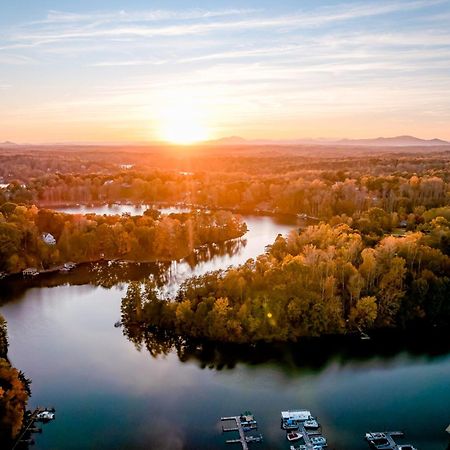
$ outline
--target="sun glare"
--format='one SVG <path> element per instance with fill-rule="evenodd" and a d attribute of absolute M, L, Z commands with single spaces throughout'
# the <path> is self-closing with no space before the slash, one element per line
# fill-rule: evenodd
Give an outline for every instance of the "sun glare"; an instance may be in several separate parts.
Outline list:
<path fill-rule="evenodd" d="M 168 108 L 161 114 L 160 132 L 161 138 L 165 141 L 175 144 L 182 145 L 189 145 L 209 139 L 208 129 L 204 119 L 195 105 L 181 102 Z"/>

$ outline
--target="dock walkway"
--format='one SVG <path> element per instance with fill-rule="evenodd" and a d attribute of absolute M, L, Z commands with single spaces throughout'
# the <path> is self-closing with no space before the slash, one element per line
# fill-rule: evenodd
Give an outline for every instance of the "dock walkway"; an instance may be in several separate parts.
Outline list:
<path fill-rule="evenodd" d="M 256 436 L 246 436 L 244 432 L 258 429 L 257 428 L 257 422 L 253 418 L 253 416 L 247 418 L 250 420 L 242 420 L 243 416 L 241 415 L 239 416 L 220 417 L 222 422 L 227 421 L 235 421 L 235 426 L 226 428 L 222 426 L 222 432 L 237 431 L 239 434 L 239 438 L 226 440 L 226 443 L 231 444 L 241 444 L 243 450 L 248 450 L 248 442 L 262 442 L 262 435 Z"/>
<path fill-rule="evenodd" d="M 315 434 L 319 435 L 320 433 L 319 432 L 315 433 L 315 432 L 311 430 L 307 431 L 302 423 L 299 424 L 298 432 L 302 434 L 305 444 L 304 444 L 308 450 L 312 450 L 314 449 L 314 445 L 311 441 L 311 437 Z"/>
<path fill-rule="evenodd" d="M 38 428 L 34 427 L 35 422 L 39 419 L 37 419 L 38 414 L 47 411 L 54 411 L 54 408 L 37 407 L 28 417 L 27 420 L 18 436 L 15 440 L 11 450 L 14 450 L 24 444 L 24 440 L 28 432 L 29 433 L 38 433 L 42 432 L 42 428 Z"/>
<path fill-rule="evenodd" d="M 398 448 L 398 444 L 395 442 L 394 438 L 397 437 L 404 437 L 404 433 L 400 431 L 384 431 L 382 432 L 374 432 L 366 434 L 366 440 L 368 435 L 370 435 L 374 436 L 378 435 L 380 439 L 384 439 L 388 442 L 382 446 L 387 450 L 395 450 Z"/>

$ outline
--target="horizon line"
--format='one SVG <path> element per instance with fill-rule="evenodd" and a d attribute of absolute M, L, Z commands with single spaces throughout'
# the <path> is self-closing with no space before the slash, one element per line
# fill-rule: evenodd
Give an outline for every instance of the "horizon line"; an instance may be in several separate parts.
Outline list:
<path fill-rule="evenodd" d="M 185 144 L 161 140 L 151 140 L 145 141 L 141 140 L 123 141 L 82 141 L 66 140 L 46 142 L 18 142 L 8 139 L 0 141 L 0 146 L 10 145 L 11 146 L 43 146 L 56 145 L 61 146 L 74 145 L 87 146 L 91 145 L 110 146 L 120 146 L 124 145 L 141 146 L 172 146 L 189 147 L 205 145 L 218 144 L 226 145 L 229 140 L 231 145 L 239 145 L 239 141 L 243 143 L 259 145 L 270 144 L 280 145 L 311 144 L 334 144 L 345 143 L 349 141 L 373 141 L 377 140 L 410 139 L 427 142 L 442 141 L 442 145 L 450 144 L 450 138 L 432 137 L 434 138 L 423 138 L 410 134 L 404 134 L 392 136 L 360 137 L 306 137 L 284 138 L 260 138 L 256 137 L 246 138 L 236 135 L 221 136 L 217 138 L 202 140 Z"/>

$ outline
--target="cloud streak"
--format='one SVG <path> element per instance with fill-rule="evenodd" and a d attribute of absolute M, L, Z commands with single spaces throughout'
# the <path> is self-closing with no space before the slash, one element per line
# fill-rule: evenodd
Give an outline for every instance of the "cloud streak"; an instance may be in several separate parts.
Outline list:
<path fill-rule="evenodd" d="M 19 33 L 14 33 L 7 39 L 13 42 L 27 42 L 31 45 L 40 45 L 68 40 L 91 39 L 107 39 L 123 37 L 134 38 L 142 38 L 184 36 L 222 32 L 237 30 L 255 30 L 279 28 L 284 31 L 302 28 L 309 28 L 335 23 L 401 12 L 406 12 L 441 4 L 446 0 L 417 0 L 417 1 L 368 4 L 361 3 L 341 5 L 334 7 L 321 8 L 319 11 L 298 13 L 275 17 L 267 17 L 263 15 L 242 19 L 240 16 L 258 12 L 254 10 L 243 10 L 184 12 L 156 11 L 85 15 L 87 14 L 50 13 L 46 21 L 29 24 Z M 157 22 L 163 20 L 184 20 L 188 18 L 197 20 L 179 24 L 169 24 L 161 26 L 141 24 L 143 22 Z M 227 21 L 211 21 L 207 19 L 221 17 L 229 15 L 239 16 L 237 20 Z M 52 23 L 52 27 L 41 26 Z M 63 26 L 55 28 L 54 24 Z"/>
<path fill-rule="evenodd" d="M 450 33 L 444 25 L 450 11 L 450 0 L 349 1 L 322 7 L 313 2 L 301 3 L 303 10 L 283 4 L 261 9 L 255 0 L 254 8 L 198 9 L 186 7 L 176 10 L 88 11 L 74 7 L 73 11 L 44 11 L 32 21 L 3 27 L 0 36 L 1 92 L 0 125 L 16 121 L 18 130 L 26 117 L 26 124 L 55 124 L 92 123 L 109 130 L 113 123 L 131 129 L 137 123 L 151 123 L 161 105 L 180 96 L 192 96 L 217 123 L 231 124 L 238 129 L 254 129 L 262 123 L 271 130 L 271 115 L 280 135 L 296 129 L 295 121 L 322 116 L 335 120 L 351 114 L 367 118 L 386 111 L 386 123 L 400 122 L 403 115 L 420 127 L 422 116 L 450 118 Z M 23 70 L 27 63 L 33 70 Z"/>

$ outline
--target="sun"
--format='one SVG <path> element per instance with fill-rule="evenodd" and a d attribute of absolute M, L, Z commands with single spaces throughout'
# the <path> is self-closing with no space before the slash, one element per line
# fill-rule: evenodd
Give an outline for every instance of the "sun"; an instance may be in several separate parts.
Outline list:
<path fill-rule="evenodd" d="M 159 131 L 161 139 L 168 142 L 179 145 L 190 145 L 209 139 L 209 134 L 205 119 L 199 110 L 198 106 L 186 101 L 181 101 L 172 105 L 162 111 L 159 127 Z"/>

